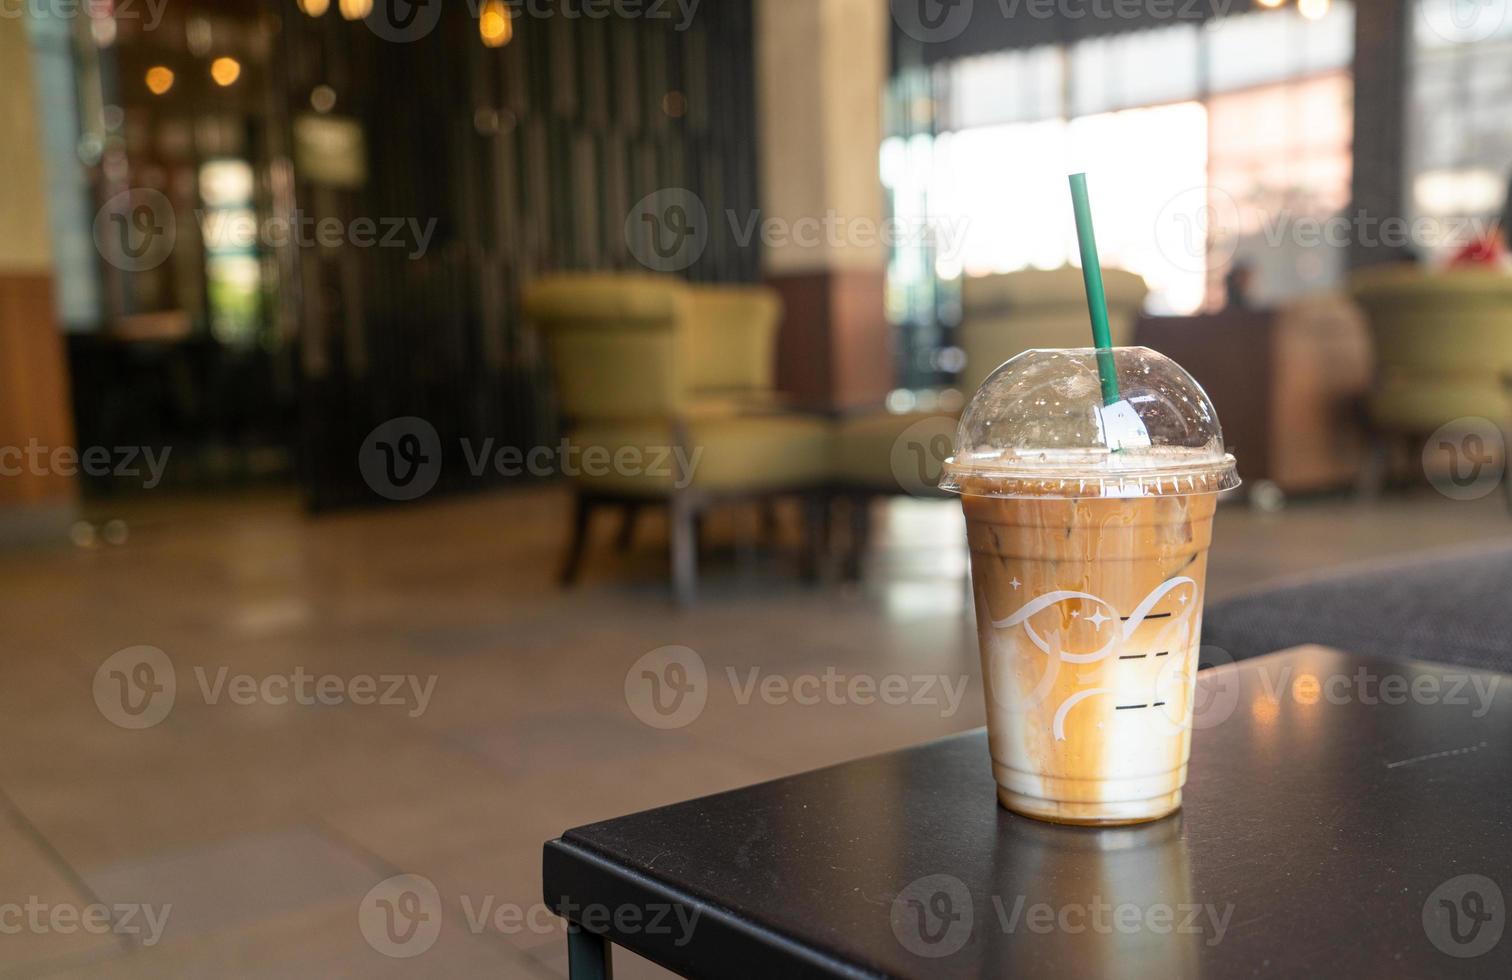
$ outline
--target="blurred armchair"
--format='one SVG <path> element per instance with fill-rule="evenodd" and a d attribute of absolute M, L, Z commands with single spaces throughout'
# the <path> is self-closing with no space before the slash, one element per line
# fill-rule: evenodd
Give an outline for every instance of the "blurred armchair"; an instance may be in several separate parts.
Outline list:
<path fill-rule="evenodd" d="M 782 305 L 774 291 L 762 286 L 720 285 L 697 285 L 688 287 L 690 327 L 688 335 L 690 395 L 704 412 L 723 406 L 735 411 L 774 407 L 778 400 L 776 385 L 776 348 Z"/>
<path fill-rule="evenodd" d="M 539 281 L 526 292 L 525 312 L 544 332 L 569 437 L 584 463 L 571 475 L 577 492 L 573 528 L 562 573 L 564 584 L 574 581 L 581 566 L 593 512 L 606 504 L 624 510 L 623 542 L 627 540 L 637 508 L 650 502 L 669 507 L 669 540 L 674 594 L 681 604 L 692 600 L 696 584 L 697 520 L 702 510 L 716 501 L 791 493 L 814 494 L 828 478 L 830 434 L 825 420 L 762 409 L 773 400 L 766 389 L 779 305 L 765 290 L 690 286 L 676 280 L 644 275 L 590 274 L 553 276 Z M 594 452 L 602 465 L 588 467 L 588 453 Z"/>
<path fill-rule="evenodd" d="M 1087 347 L 1092 343 L 1082 271 L 1069 265 L 1053 270 L 1026 270 L 1012 273 L 966 278 L 962 290 L 962 322 L 957 336 L 968 361 L 960 382 L 968 397 L 996 367 L 1022 351 L 1035 348 Z M 1117 269 L 1104 269 L 1103 273 L 1113 344 L 1123 347 L 1131 342 L 1135 323 L 1148 290 L 1140 275 Z"/>
<path fill-rule="evenodd" d="M 1361 489 L 1376 492 L 1387 475 L 1393 450 L 1399 443 L 1409 446 L 1452 420 L 1479 415 L 1506 429 L 1508 417 L 1507 384 L 1512 374 L 1512 275 L 1481 268 L 1434 273 L 1407 266 L 1383 266 L 1359 272 L 1351 282 L 1352 295 L 1364 310 L 1374 348 L 1376 370 L 1367 405 L 1375 446 Z"/>

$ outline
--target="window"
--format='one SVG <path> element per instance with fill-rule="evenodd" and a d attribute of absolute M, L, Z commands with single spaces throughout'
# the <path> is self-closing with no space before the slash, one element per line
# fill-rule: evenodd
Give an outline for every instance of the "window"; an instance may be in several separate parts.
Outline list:
<path fill-rule="evenodd" d="M 1204 109 L 1194 101 L 1156 107 L 1097 114 L 1068 121 L 1058 119 L 977 128 L 944 134 L 933 142 L 927 199 L 930 219 L 938 234 L 933 274 L 946 280 L 1033 268 L 1050 269 L 1079 261 L 1065 174 L 1084 168 L 1095 174 L 1098 242 L 1104 263 L 1143 274 L 1152 286 L 1154 308 L 1164 310 L 1194 309 L 1202 301 L 1204 284 L 1202 264 L 1174 264 L 1163 255 L 1169 245 L 1152 234 L 1164 202 L 1205 182 L 1207 131 Z"/>
<path fill-rule="evenodd" d="M 931 98 L 914 95 L 911 104 L 932 111 L 933 131 L 889 139 L 883 149 L 883 177 L 899 219 L 936 228 L 934 249 L 899 248 L 889 271 L 889 308 L 896 321 L 923 322 L 938 305 L 934 284 L 968 276 L 1057 266 L 1078 260 L 1065 174 L 1085 168 L 1091 175 L 1102 261 L 1143 275 L 1151 287 L 1150 311 L 1186 314 L 1221 302 L 1223 278 L 1234 258 L 1257 263 L 1260 299 L 1274 301 L 1330 285 L 1343 274 L 1338 251 L 1272 247 L 1279 228 L 1296 219 L 1325 220 L 1347 205 L 1350 181 L 1352 4 L 1334 0 L 1320 16 L 1306 19 L 1292 8 L 1222 18 L 1200 27 L 1188 24 L 960 60 L 931 70 Z"/>
<path fill-rule="evenodd" d="M 1318 291 L 1342 282 L 1345 272 L 1345 237 L 1325 233 L 1324 222 L 1346 210 L 1350 196 L 1353 88 L 1349 74 L 1339 71 L 1301 80 L 1267 85 L 1214 96 L 1208 102 L 1211 153 L 1208 178 L 1215 235 L 1209 239 L 1206 302 L 1211 307 L 1222 303 L 1224 278 L 1236 260 L 1255 270 L 1252 299 L 1263 305 L 1280 303 L 1290 297 Z"/>
<path fill-rule="evenodd" d="M 1507 106 L 1512 103 L 1512 19 L 1503 3 L 1478 4 L 1457 0 L 1418 0 L 1414 37 L 1412 91 L 1410 95 L 1406 201 L 1413 227 L 1430 228 L 1427 239 L 1414 238 L 1414 245 L 1429 258 L 1444 261 L 1472 241 L 1487 234 L 1504 205 L 1512 159 L 1512 132 L 1506 125 Z"/>

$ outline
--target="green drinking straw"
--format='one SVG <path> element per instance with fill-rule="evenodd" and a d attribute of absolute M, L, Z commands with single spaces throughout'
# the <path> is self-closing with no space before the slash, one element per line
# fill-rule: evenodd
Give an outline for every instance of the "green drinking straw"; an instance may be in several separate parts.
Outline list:
<path fill-rule="evenodd" d="M 1117 381 L 1104 287 L 1093 227 L 1085 173 L 1069 174 L 1069 179 L 1078 234 L 1083 273 L 1092 329 L 1094 344 L 1098 351 L 1097 359 L 1104 405 L 1116 404 L 1121 398 Z"/>

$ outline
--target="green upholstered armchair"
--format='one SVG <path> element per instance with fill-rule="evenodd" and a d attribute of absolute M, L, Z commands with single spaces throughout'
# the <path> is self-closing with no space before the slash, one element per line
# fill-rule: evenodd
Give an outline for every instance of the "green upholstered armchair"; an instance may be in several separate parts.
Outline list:
<path fill-rule="evenodd" d="M 689 287 L 689 383 L 692 395 L 705 411 L 723 405 L 739 410 L 773 406 L 776 400 L 776 344 L 782 309 L 778 296 L 771 289 L 759 286 L 717 285 L 697 285 Z"/>
<path fill-rule="evenodd" d="M 1032 270 L 964 279 L 962 291 L 962 321 L 958 335 L 967 360 L 960 387 L 969 397 L 993 370 L 1009 358 L 1031 348 L 1089 347 L 1091 340 L 1082 271 L 1069 265 L 1053 270 Z M 1126 271 L 1105 268 L 1103 272 L 1113 344 L 1120 347 L 1131 343 L 1136 320 L 1148 290 L 1141 276 Z"/>
<path fill-rule="evenodd" d="M 829 479 L 831 435 L 825 420 L 774 410 L 769 389 L 779 306 L 773 296 L 761 288 L 695 287 L 673 279 L 646 275 L 588 274 L 554 276 L 537 282 L 526 292 L 525 312 L 543 331 L 570 440 L 584 464 L 571 474 L 577 494 L 574 529 L 562 575 L 564 582 L 573 582 L 580 567 L 593 510 L 601 505 L 619 506 L 625 513 L 622 541 L 628 541 L 638 507 L 652 502 L 669 505 L 673 591 L 680 602 L 691 601 L 696 584 L 697 516 L 708 505 L 723 500 L 816 491 Z M 600 462 L 595 469 L 587 465 L 590 450 Z"/>
<path fill-rule="evenodd" d="M 1367 269 L 1354 276 L 1350 289 L 1366 315 L 1375 354 L 1376 374 L 1367 404 L 1376 449 L 1361 485 L 1368 491 L 1376 491 L 1386 475 L 1394 442 L 1406 442 L 1411 456 L 1416 442 L 1452 420 L 1472 416 L 1484 417 L 1506 430 L 1508 418 L 1507 382 L 1512 375 L 1512 276 L 1502 271 L 1477 268 L 1432 272 L 1409 266 L 1394 265 Z"/>

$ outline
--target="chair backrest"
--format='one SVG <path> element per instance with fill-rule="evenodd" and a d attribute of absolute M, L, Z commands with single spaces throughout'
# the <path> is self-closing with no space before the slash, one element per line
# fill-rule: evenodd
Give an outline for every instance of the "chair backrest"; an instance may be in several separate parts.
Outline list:
<path fill-rule="evenodd" d="M 963 310 L 959 338 L 968 361 L 960 383 L 965 391 L 973 392 L 998 365 L 1025 350 L 1036 348 L 1086 347 L 1092 345 L 1082 271 L 1069 265 L 1053 270 L 1028 270 L 1004 274 L 967 278 L 963 284 Z M 1112 339 L 1116 347 L 1132 343 L 1135 323 L 1148 290 L 1142 278 L 1134 273 L 1110 268 L 1103 270 Z"/>
<path fill-rule="evenodd" d="M 1465 269 L 1433 273 L 1404 265 L 1363 270 L 1351 280 L 1351 293 L 1365 311 L 1375 348 L 1378 371 L 1383 374 L 1462 373 L 1469 375 L 1497 375 L 1512 368 L 1512 276 L 1488 269 Z"/>
<path fill-rule="evenodd" d="M 775 389 L 777 336 L 782 307 L 780 299 L 774 290 L 763 286 L 730 286 L 697 285 L 690 287 L 689 384 L 694 391 L 738 394 L 768 392 Z"/>
<path fill-rule="evenodd" d="M 1508 411 L 1506 380 L 1512 373 L 1512 277 L 1495 270 L 1474 268 L 1435 273 L 1404 265 L 1366 269 L 1351 279 L 1351 293 L 1365 312 L 1377 365 L 1368 407 L 1378 427 L 1424 433 L 1456 418 L 1479 415 L 1500 422 Z"/>
<path fill-rule="evenodd" d="M 678 412 L 687 401 L 688 377 L 687 357 L 690 303 L 688 286 L 676 280 L 648 275 L 595 273 L 549 276 L 529 286 L 525 296 L 525 314 L 541 328 L 546 339 L 562 412 L 573 421 L 663 418 Z"/>

